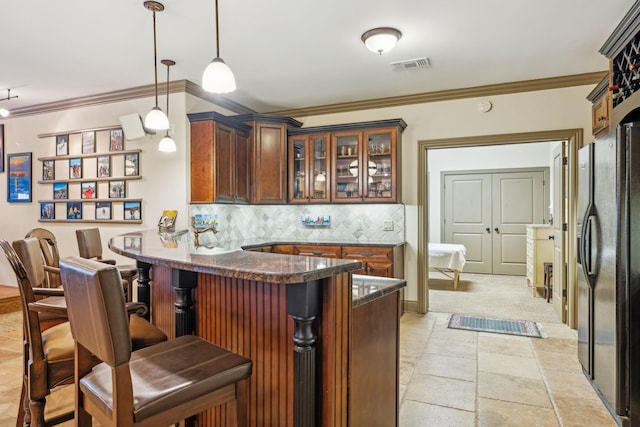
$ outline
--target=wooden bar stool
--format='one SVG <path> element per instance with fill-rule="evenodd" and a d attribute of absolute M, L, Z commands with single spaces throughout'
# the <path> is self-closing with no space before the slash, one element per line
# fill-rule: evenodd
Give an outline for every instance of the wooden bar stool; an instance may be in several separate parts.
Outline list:
<path fill-rule="evenodd" d="M 553 281 L 552 283 L 553 271 L 553 263 L 545 262 L 544 265 L 544 297 L 548 303 L 552 297 Z"/>

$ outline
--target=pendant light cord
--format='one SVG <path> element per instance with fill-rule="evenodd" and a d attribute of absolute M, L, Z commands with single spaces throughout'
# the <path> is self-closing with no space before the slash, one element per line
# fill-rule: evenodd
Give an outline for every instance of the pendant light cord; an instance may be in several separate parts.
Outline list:
<path fill-rule="evenodd" d="M 158 95 L 157 62 L 157 57 L 156 26 L 156 13 L 154 8 L 153 13 L 153 31 L 154 53 L 154 64 L 155 98 L 155 103 L 156 109 L 158 106 Z"/>
<path fill-rule="evenodd" d="M 171 65 L 167 64 L 167 74 L 166 93 L 166 98 L 167 96 L 166 105 L 166 114 L 168 118 L 169 116 L 169 72 L 170 66 Z M 168 138 L 169 134 L 169 129 L 167 129 L 166 131 L 166 135 Z"/>
<path fill-rule="evenodd" d="M 215 7 L 216 11 L 215 15 L 216 29 L 216 57 L 220 58 L 219 51 L 219 35 L 218 8 L 218 0 L 215 0 Z"/>

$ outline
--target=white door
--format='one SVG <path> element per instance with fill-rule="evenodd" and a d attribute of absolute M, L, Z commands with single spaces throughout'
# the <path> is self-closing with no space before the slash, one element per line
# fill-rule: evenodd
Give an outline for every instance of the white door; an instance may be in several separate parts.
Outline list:
<path fill-rule="evenodd" d="M 443 194 L 445 194 L 444 201 L 444 235 L 443 242 L 461 244 L 466 247 L 466 263 L 463 271 L 481 273 L 492 273 L 491 227 L 492 223 L 491 212 L 491 204 L 486 202 L 491 199 L 491 174 L 464 174 L 462 175 L 445 175 Z"/>
<path fill-rule="evenodd" d="M 465 245 L 467 251 L 464 272 L 481 273 L 526 275 L 526 239 L 525 224 L 542 223 L 544 212 L 544 171 L 539 171 L 523 171 L 452 174 L 446 173 L 443 178 L 443 242 L 461 244 Z"/>
<path fill-rule="evenodd" d="M 562 142 L 553 153 L 553 211 L 555 217 L 553 223 L 553 242 L 554 246 L 553 253 L 553 295 L 552 300 L 554 309 L 563 323 L 566 323 L 567 310 L 566 307 L 567 302 L 566 293 L 567 284 L 566 275 L 566 244 L 567 232 L 564 227 L 568 219 L 564 217 L 566 210 L 565 204 L 567 191 L 566 174 L 567 170 L 566 159 L 566 142 Z"/>

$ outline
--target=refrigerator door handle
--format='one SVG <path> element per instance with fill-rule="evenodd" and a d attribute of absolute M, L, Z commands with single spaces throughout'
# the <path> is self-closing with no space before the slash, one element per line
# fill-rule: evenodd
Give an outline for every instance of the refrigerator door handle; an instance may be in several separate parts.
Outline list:
<path fill-rule="evenodd" d="M 585 270 L 588 276 L 591 278 L 596 276 L 596 262 L 598 254 L 597 253 L 597 244 L 593 244 L 594 241 L 597 242 L 597 216 L 592 214 L 588 216 L 584 232 L 583 249 L 583 261 L 585 266 Z"/>

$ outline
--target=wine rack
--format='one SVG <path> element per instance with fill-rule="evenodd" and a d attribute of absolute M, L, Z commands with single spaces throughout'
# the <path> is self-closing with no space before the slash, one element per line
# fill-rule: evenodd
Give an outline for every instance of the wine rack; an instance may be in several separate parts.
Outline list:
<path fill-rule="evenodd" d="M 611 66 L 612 78 L 609 90 L 612 94 L 612 105 L 614 108 L 640 89 L 640 33 L 635 35 L 619 53 L 612 59 Z"/>

